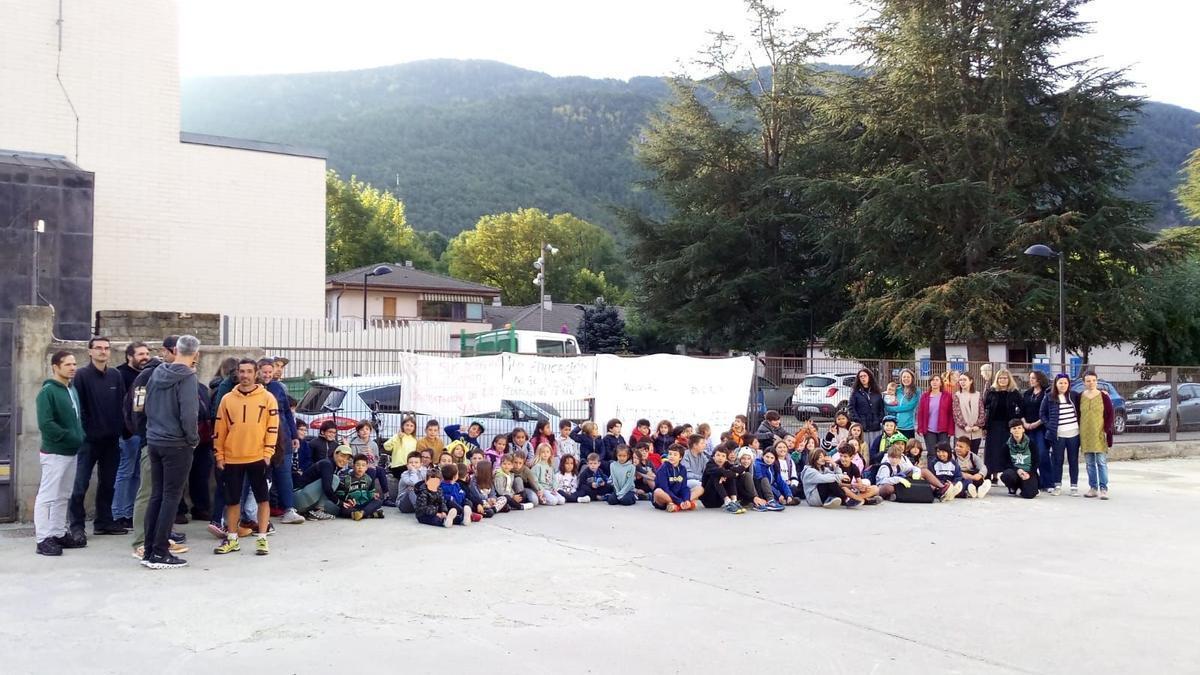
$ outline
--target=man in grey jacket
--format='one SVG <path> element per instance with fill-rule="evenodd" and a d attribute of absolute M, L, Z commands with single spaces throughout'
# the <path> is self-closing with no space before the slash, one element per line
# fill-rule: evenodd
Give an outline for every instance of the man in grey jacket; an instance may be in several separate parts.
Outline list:
<path fill-rule="evenodd" d="M 163 364 L 154 369 L 146 388 L 145 407 L 147 450 L 150 461 L 152 489 L 145 520 L 145 548 L 141 564 L 151 569 L 168 569 L 186 566 L 188 562 L 168 552 L 170 531 L 193 458 L 193 449 L 199 444 L 198 427 L 199 401 L 197 396 L 198 386 L 194 368 L 199 355 L 199 340 L 190 334 L 178 337 L 174 362 Z"/>

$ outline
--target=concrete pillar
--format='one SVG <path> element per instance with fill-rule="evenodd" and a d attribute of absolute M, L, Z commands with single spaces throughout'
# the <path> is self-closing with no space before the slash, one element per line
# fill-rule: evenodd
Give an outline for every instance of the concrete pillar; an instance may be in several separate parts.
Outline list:
<path fill-rule="evenodd" d="M 39 306 L 22 306 L 17 308 L 13 342 L 12 376 L 14 387 L 14 407 L 16 430 L 13 476 L 15 488 L 16 518 L 24 522 L 32 520 L 34 501 L 40 479 L 39 455 L 41 435 L 37 425 L 36 398 L 43 382 L 49 375 L 50 371 L 47 353 L 53 342 L 54 314 L 52 308 Z"/>

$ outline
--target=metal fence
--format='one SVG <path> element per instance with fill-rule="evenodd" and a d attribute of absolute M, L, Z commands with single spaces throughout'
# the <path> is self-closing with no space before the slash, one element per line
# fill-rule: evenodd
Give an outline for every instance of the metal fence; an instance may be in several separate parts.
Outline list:
<path fill-rule="evenodd" d="M 872 370 L 882 388 L 892 382 L 898 383 L 901 371 L 906 368 L 914 371 L 919 389 L 925 389 L 933 374 L 943 375 L 948 370 L 971 374 L 977 390 L 984 391 L 1002 370 L 1009 371 L 1021 390 L 1028 389 L 1030 373 L 1036 370 L 1044 373 L 1051 382 L 1059 369 L 1058 364 L 1040 363 L 952 361 L 935 362 L 928 359 L 848 359 L 785 357 L 759 357 L 750 417 L 753 425 L 767 409 L 775 409 L 784 415 L 785 425 L 794 430 L 806 419 L 829 420 L 838 409 L 845 409 L 854 377 L 861 368 Z M 1094 372 L 1114 403 L 1118 443 L 1188 440 L 1200 440 L 1200 367 L 1164 367 L 1141 365 L 1116 365 L 1075 362 L 1067 366 L 1074 390 L 1081 390 L 1083 373 Z"/>

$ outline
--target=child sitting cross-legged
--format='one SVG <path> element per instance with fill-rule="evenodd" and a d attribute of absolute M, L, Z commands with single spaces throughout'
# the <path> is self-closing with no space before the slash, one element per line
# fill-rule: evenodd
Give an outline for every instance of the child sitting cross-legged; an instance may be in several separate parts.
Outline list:
<path fill-rule="evenodd" d="M 780 477 L 788 486 L 793 496 L 786 505 L 798 505 L 800 500 L 796 497 L 802 492 L 799 477 L 799 470 L 796 463 L 789 450 L 790 446 L 786 439 L 776 442 L 773 447 L 776 455 L 776 464 L 779 469 Z"/>
<path fill-rule="evenodd" d="M 553 449 L 549 444 L 544 442 L 537 445 L 536 452 L 537 460 L 531 470 L 535 483 L 535 490 L 540 503 L 548 505 L 561 505 L 566 503 L 566 498 L 558 494 L 555 488 L 555 472 L 551 462 Z"/>
<path fill-rule="evenodd" d="M 526 455 L 522 450 L 508 453 L 512 460 L 512 473 L 514 477 L 513 489 L 521 495 L 523 504 L 528 504 L 528 507 L 522 506 L 525 510 L 539 503 L 536 487 L 537 483 L 526 461 Z"/>
<path fill-rule="evenodd" d="M 361 453 L 354 457 L 353 470 L 343 476 L 337 493 L 340 507 L 337 517 L 350 518 L 356 521 L 366 518 L 382 518 L 382 500 L 374 487 L 375 479 L 368 474 L 369 459 L 365 454 Z"/>
<path fill-rule="evenodd" d="M 455 510 L 459 513 L 464 515 L 461 524 L 468 525 L 472 522 L 477 522 L 482 519 L 482 515 L 473 511 L 467 500 L 466 494 L 457 482 L 459 471 L 458 464 L 449 464 L 441 467 L 442 482 L 439 487 L 445 504 L 448 509 Z"/>
<path fill-rule="evenodd" d="M 849 484 L 841 480 L 841 475 L 834 470 L 830 457 L 823 452 L 811 454 L 802 474 L 802 483 L 804 487 L 806 501 L 811 506 L 830 508 L 836 508 L 844 505 L 849 508 L 863 504 L 865 499 L 852 491 Z"/>
<path fill-rule="evenodd" d="M 725 447 L 730 449 L 730 454 L 736 457 L 736 461 L 731 463 L 731 469 L 734 474 L 737 497 L 741 506 L 758 512 L 765 512 L 768 500 L 760 496 L 754 477 L 754 467 L 756 459 L 753 450 L 746 448 L 739 448 L 734 440 L 725 441 Z"/>
<path fill-rule="evenodd" d="M 401 513 L 415 513 L 415 488 L 424 482 L 428 469 L 422 465 L 421 453 L 413 451 L 408 454 L 404 471 L 398 477 L 398 492 L 396 502 Z"/>
<path fill-rule="evenodd" d="M 790 486 L 783 478 L 781 473 L 778 454 L 774 448 L 769 448 L 763 451 L 762 456 L 755 462 L 755 479 L 760 488 L 761 495 L 768 500 L 768 510 L 777 511 L 788 505 L 798 505 L 799 501 L 795 499 Z M 773 501 L 778 508 L 772 508 Z"/>
<path fill-rule="evenodd" d="M 482 505 L 482 510 L 477 506 L 476 510 L 485 518 L 493 517 L 497 513 L 504 513 L 509 511 L 507 500 L 498 496 L 494 488 L 493 469 L 490 461 L 482 460 L 476 464 L 475 470 L 469 484 L 468 495 L 472 502 L 477 505 Z"/>
<path fill-rule="evenodd" d="M 972 498 L 985 498 L 991 487 L 991 483 L 987 480 L 988 470 L 981 456 L 971 448 L 971 440 L 964 436 L 955 439 L 955 458 L 962 473 L 962 479 L 966 496 Z"/>
<path fill-rule="evenodd" d="M 879 496 L 879 489 L 871 484 L 869 480 L 864 477 L 861 469 L 855 460 L 862 461 L 853 441 L 849 441 L 840 447 L 833 463 L 834 471 L 839 474 L 839 480 L 848 486 L 853 493 L 864 499 L 864 504 L 875 505 L 879 504 L 882 500 Z"/>
<path fill-rule="evenodd" d="M 568 503 L 587 503 L 592 500 L 579 489 L 579 461 L 575 455 L 565 454 L 560 457 L 558 470 L 555 475 L 555 485 L 556 491 Z"/>
<path fill-rule="evenodd" d="M 454 524 L 464 524 L 464 514 L 456 509 L 447 507 L 441 490 L 442 474 L 437 470 L 431 467 L 424 482 L 416 488 L 416 499 L 415 514 L 417 522 L 428 525 L 450 527 Z"/>
<path fill-rule="evenodd" d="M 518 490 L 519 479 L 513 474 L 514 460 L 513 455 L 505 454 L 499 460 L 499 468 L 494 475 L 494 489 L 498 498 L 503 498 L 512 510 L 531 510 L 534 506 L 526 501 L 522 490 Z"/>
<path fill-rule="evenodd" d="M 687 451 L 683 445 L 675 444 L 670 446 L 664 463 L 656 473 L 655 481 L 656 487 L 653 494 L 653 504 L 655 508 L 671 512 L 693 510 L 695 506 L 693 499 L 698 498 L 703 492 L 702 486 L 689 490 L 687 470 L 682 465 L 683 454 Z"/>
<path fill-rule="evenodd" d="M 650 450 L 649 441 L 642 440 L 638 442 L 633 451 L 633 459 L 635 475 L 635 494 L 638 500 L 648 500 L 654 488 L 654 474 L 655 468 L 651 464 L 648 457 Z"/>
<path fill-rule="evenodd" d="M 633 505 L 638 501 L 635 491 L 635 470 L 631 457 L 630 449 L 624 444 L 620 444 L 615 448 L 616 458 L 609 466 L 610 475 L 613 490 L 605 497 L 609 505 L 623 505 L 628 506 Z"/>
<path fill-rule="evenodd" d="M 948 442 L 939 441 L 928 458 L 928 469 L 942 483 L 953 483 L 959 486 L 958 492 L 962 496 L 964 488 L 968 483 L 964 482 L 961 469 Z"/>
<path fill-rule="evenodd" d="M 723 443 L 714 448 L 710 459 L 705 469 L 702 480 L 704 491 L 700 498 L 701 503 L 707 508 L 720 508 L 731 514 L 743 514 L 745 510 L 738 501 L 737 477 L 734 470 L 728 461 L 728 456 L 731 449 L 737 449 L 733 443 Z"/>
<path fill-rule="evenodd" d="M 606 496 L 612 491 L 611 481 L 603 466 L 600 454 L 592 451 L 587 457 L 587 466 L 579 473 L 579 493 L 588 497 L 590 501 L 606 500 Z"/>

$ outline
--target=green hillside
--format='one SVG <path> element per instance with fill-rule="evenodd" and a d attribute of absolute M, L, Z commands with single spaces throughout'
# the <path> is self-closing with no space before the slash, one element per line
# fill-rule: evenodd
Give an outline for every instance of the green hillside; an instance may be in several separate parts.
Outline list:
<path fill-rule="evenodd" d="M 473 226 L 481 215 L 534 206 L 549 212 L 570 212 L 587 220 L 615 229 L 611 206 L 635 206 L 654 214 L 663 208 L 653 196 L 637 189 L 635 182 L 642 176 L 632 156 L 640 126 L 669 93 L 663 79 L 646 77 L 628 81 L 552 76 L 490 61 L 433 60 L 366 70 L 326 73 L 195 79 L 183 82 L 183 128 L 188 131 L 314 146 L 328 150 L 330 168 L 394 191 L 406 204 L 409 221 L 416 228 L 453 234 Z M 1143 162 L 1130 193 L 1157 205 L 1156 227 L 1180 224 L 1182 216 L 1170 192 L 1178 182 L 1178 169 L 1190 150 L 1200 146 L 1200 112 L 1150 101 L 1139 124 L 1127 142 L 1142 149 Z"/>

